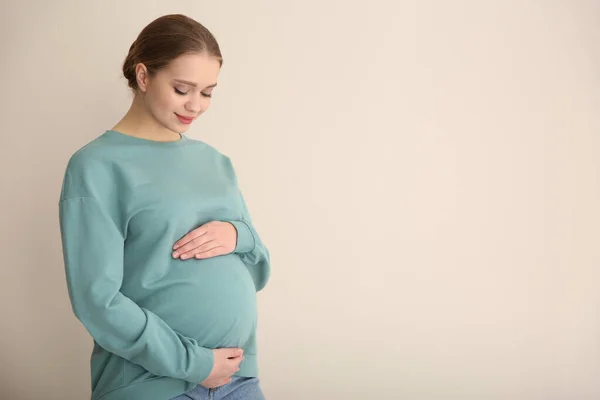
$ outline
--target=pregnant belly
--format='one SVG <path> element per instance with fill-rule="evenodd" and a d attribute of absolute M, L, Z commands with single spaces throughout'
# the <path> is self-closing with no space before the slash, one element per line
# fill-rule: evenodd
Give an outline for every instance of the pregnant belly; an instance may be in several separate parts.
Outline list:
<path fill-rule="evenodd" d="M 203 259 L 191 259 L 185 260 L 173 259 L 169 262 L 160 278 L 147 285 L 141 284 L 136 292 L 142 295 L 135 300 L 138 305 L 151 311 L 160 317 L 174 330 L 183 335 L 197 340 L 199 345 L 210 348 L 231 347 L 243 347 L 251 336 L 256 326 L 257 309 L 256 304 L 256 290 L 252 279 L 245 265 L 236 253 L 227 255 Z"/>

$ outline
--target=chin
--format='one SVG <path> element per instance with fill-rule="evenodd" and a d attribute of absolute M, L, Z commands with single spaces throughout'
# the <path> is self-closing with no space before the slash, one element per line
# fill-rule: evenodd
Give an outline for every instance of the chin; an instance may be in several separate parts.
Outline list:
<path fill-rule="evenodd" d="M 171 131 L 179 134 L 184 133 L 189 129 L 189 125 L 186 125 L 178 123 L 177 124 L 169 125 L 164 125 L 168 128 L 167 129 L 171 130 Z"/>
<path fill-rule="evenodd" d="M 175 128 L 175 132 L 179 133 L 179 134 L 187 132 L 189 129 L 189 125 L 187 126 L 181 127 L 177 127 Z"/>

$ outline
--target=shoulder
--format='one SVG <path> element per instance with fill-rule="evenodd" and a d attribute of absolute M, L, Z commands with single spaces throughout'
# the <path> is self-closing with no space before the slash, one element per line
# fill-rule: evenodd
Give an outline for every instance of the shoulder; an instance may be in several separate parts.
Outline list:
<path fill-rule="evenodd" d="M 89 141 L 74 151 L 68 160 L 67 165 L 67 169 L 74 169 L 87 167 L 91 167 L 92 165 L 102 161 L 109 161 L 111 157 L 114 153 L 112 148 L 114 147 L 110 142 L 106 141 L 104 135 L 100 135 Z"/>
<path fill-rule="evenodd" d="M 60 198 L 61 200 L 68 197 L 95 197 L 93 187 L 100 187 L 107 182 L 106 177 L 109 172 L 114 161 L 114 152 L 111 151 L 111 146 L 103 140 L 101 135 L 86 143 L 73 152 L 66 164 Z"/>

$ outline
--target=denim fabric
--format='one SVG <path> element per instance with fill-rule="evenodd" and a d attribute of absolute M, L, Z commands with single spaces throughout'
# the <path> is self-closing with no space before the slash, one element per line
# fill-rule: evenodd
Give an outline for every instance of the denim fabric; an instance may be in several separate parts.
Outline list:
<path fill-rule="evenodd" d="M 265 400 L 264 396 L 260 388 L 258 377 L 247 377 L 233 376 L 232 381 L 225 385 L 209 389 L 199 385 L 187 392 L 171 399 L 172 400 L 259 400 Z"/>

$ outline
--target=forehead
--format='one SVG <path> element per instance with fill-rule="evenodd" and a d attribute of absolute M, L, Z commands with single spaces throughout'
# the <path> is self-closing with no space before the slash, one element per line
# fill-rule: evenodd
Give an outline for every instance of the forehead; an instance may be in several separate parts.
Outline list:
<path fill-rule="evenodd" d="M 200 87 L 210 85 L 216 82 L 220 69 L 219 61 L 215 58 L 204 53 L 196 53 L 192 54 L 187 54 L 180 56 L 172 61 L 167 67 L 162 70 L 168 79 L 181 79 L 197 83 Z"/>

